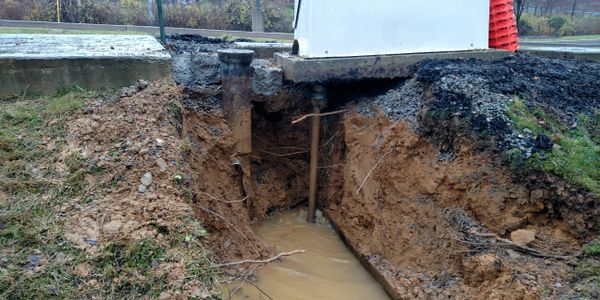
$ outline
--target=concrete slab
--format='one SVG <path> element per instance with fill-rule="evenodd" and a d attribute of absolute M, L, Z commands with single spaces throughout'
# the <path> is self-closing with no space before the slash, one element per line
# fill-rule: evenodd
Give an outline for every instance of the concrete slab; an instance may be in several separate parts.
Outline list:
<path fill-rule="evenodd" d="M 0 97 L 23 93 L 25 91 L 36 93 L 48 93 L 60 88 L 69 88 L 75 86 L 91 89 L 98 88 L 118 88 L 131 85 L 138 79 L 157 80 L 170 76 L 172 68 L 170 55 L 154 37 L 139 35 L 89 35 L 5 34 L 0 36 Z"/>
<path fill-rule="evenodd" d="M 285 53 L 275 53 L 275 62 L 282 67 L 285 79 L 295 82 L 326 82 L 332 80 L 388 79 L 394 78 L 409 77 L 412 75 L 412 67 L 419 62 L 428 59 L 466 59 L 475 58 L 489 60 L 494 60 L 509 56 L 510 52 L 502 50 L 477 50 L 473 51 L 447 52 L 407 54 L 372 56 L 353 57 L 333 58 L 321 58 L 307 59 Z"/>
<path fill-rule="evenodd" d="M 255 58 L 266 59 L 273 58 L 274 54 L 278 52 L 291 52 L 292 48 L 292 43 L 263 42 L 235 42 L 235 47 L 237 48 L 253 50 L 255 53 Z"/>

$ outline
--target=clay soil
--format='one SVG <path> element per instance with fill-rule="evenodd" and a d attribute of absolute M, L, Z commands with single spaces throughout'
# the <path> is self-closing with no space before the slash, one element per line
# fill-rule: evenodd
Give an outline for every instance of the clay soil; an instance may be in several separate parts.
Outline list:
<path fill-rule="evenodd" d="M 324 120 L 320 149 L 321 158 L 319 204 L 361 259 L 369 262 L 388 284 L 388 291 L 397 299 L 521 299 L 568 298 L 576 296 L 573 271 L 583 246 L 598 232 L 596 226 L 585 226 L 588 219 L 594 219 L 597 205 L 589 205 L 590 211 L 547 200 L 556 189 L 546 189 L 514 176 L 495 139 L 483 139 L 450 126 L 443 120 L 433 122 L 424 115 L 426 105 L 413 105 L 403 118 L 392 117 L 381 107 L 364 106 L 371 99 L 334 105 L 346 105 L 350 112 Z M 251 189 L 243 180 L 239 154 L 234 151 L 235 138 L 226 124 L 220 104 L 220 85 L 209 85 L 183 90 L 178 86 L 153 83 L 147 88 L 117 101 L 94 104 L 68 122 L 70 149 L 84 156 L 91 172 L 102 169 L 103 178 L 113 186 L 90 205 L 67 206 L 66 236 L 81 248 L 93 254 L 114 241 L 154 238 L 177 257 L 181 249 L 168 246 L 172 232 L 186 231 L 190 221 L 206 231 L 190 249 L 209 252 L 217 264 L 246 259 L 266 259 L 276 254 L 276 249 L 259 239 L 250 226 L 263 220 L 272 212 L 305 205 L 308 185 L 309 122 L 292 125 L 291 120 L 310 111 L 309 93 L 305 87 L 288 85 L 275 97 L 254 96 L 252 174 Z M 202 282 L 186 280 L 186 260 L 164 262 L 159 268 L 171 273 L 168 284 L 170 290 L 187 291 L 176 295 L 181 297 L 211 295 Z M 432 79 L 431 73 L 421 72 L 419 76 L 428 78 L 416 83 L 424 93 L 400 94 L 426 101 L 441 98 L 430 87 L 447 77 Z M 504 243 L 500 239 L 510 239 L 511 232 L 521 229 L 535 232 L 536 239 L 528 246 L 533 252 Z M 252 277 L 259 265 L 241 265 L 219 270 L 223 281 Z M 146 190 L 140 191 L 140 178 L 149 171 L 154 179 Z M 440 130 L 446 130 L 453 147 L 444 147 L 439 139 Z M 574 188 L 564 198 L 583 192 Z M 438 132 L 427 131 L 438 124 Z"/>

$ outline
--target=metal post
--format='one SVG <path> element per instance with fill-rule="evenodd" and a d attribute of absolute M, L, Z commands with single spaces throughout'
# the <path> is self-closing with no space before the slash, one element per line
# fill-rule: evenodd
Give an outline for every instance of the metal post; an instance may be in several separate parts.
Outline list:
<path fill-rule="evenodd" d="M 312 117 L 311 140 L 310 170 L 309 195 L 307 218 L 307 222 L 311 223 L 315 223 L 315 217 L 317 193 L 318 189 L 317 183 L 318 175 L 318 155 L 320 132 L 320 119 L 319 115 L 322 107 L 326 106 L 325 87 L 319 84 L 313 85 L 313 109 L 315 116 Z"/>
<path fill-rule="evenodd" d="M 255 32 L 264 32 L 265 30 L 265 21 L 261 8 L 261 1 L 259 0 L 255 0 L 255 6 L 254 11 L 252 17 L 252 31 Z"/>
<path fill-rule="evenodd" d="M 60 23 L 61 22 L 60 17 L 60 12 L 61 8 L 60 7 L 60 0 L 56 0 L 56 7 L 57 19 L 57 23 Z"/>
<path fill-rule="evenodd" d="M 156 0 L 157 4 L 157 11 L 159 24 L 160 32 L 160 38 L 163 43 L 165 40 L 165 35 L 164 20 L 162 4 L 162 0 Z"/>
<path fill-rule="evenodd" d="M 243 172 L 243 184 L 248 200 L 252 199 L 254 190 L 250 167 L 251 167 L 250 156 L 252 149 L 252 120 L 251 91 L 251 70 L 250 65 L 254 56 L 254 51 L 241 49 L 226 49 L 218 51 L 219 59 L 221 63 L 222 89 L 222 99 L 225 116 L 236 140 L 235 148 L 239 162 Z"/>

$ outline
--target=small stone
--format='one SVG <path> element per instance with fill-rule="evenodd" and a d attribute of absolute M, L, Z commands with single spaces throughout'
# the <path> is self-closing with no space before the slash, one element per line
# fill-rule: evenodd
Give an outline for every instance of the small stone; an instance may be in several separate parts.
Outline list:
<path fill-rule="evenodd" d="M 113 221 L 103 225 L 103 231 L 106 233 L 110 234 L 114 234 L 118 233 L 120 228 L 121 228 L 122 224 L 121 222 L 117 220 L 113 220 Z"/>
<path fill-rule="evenodd" d="M 155 140 L 158 147 L 163 147 L 165 145 L 165 141 L 161 139 L 158 138 Z"/>
<path fill-rule="evenodd" d="M 558 282 L 553 286 L 558 289 L 562 287 L 562 284 Z"/>
<path fill-rule="evenodd" d="M 149 186 L 152 182 L 153 181 L 152 174 L 150 172 L 146 172 L 141 178 L 141 181 L 142 185 Z"/>
<path fill-rule="evenodd" d="M 149 82 L 145 80 L 141 79 L 139 80 L 137 80 L 137 87 L 139 91 L 145 90 L 149 85 Z"/>
<path fill-rule="evenodd" d="M 520 246 L 525 246 L 529 244 L 535 240 L 535 232 L 528 230 L 524 230 L 520 229 L 520 230 L 513 231 L 511 234 L 511 240 L 515 243 Z"/>
<path fill-rule="evenodd" d="M 143 193 L 145 193 L 147 190 L 147 186 L 143 185 L 145 184 L 140 184 L 138 188 L 138 192 Z"/>
<path fill-rule="evenodd" d="M 97 243 L 97 240 L 91 239 L 85 239 L 84 242 L 89 245 L 93 246 L 97 245 L 98 241 Z"/>
<path fill-rule="evenodd" d="M 42 256 L 40 255 L 29 255 L 28 258 L 29 264 L 25 267 L 29 270 L 32 270 L 41 264 Z"/>
<path fill-rule="evenodd" d="M 168 167 L 167 163 L 162 158 L 158 158 L 156 161 L 156 163 L 160 170 L 162 172 L 166 171 Z"/>

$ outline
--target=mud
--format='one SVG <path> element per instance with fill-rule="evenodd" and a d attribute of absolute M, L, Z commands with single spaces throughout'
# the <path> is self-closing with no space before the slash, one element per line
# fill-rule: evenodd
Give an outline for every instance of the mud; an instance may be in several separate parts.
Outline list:
<path fill-rule="evenodd" d="M 286 257 L 280 262 L 273 263 L 266 266 L 257 273 L 257 279 L 255 283 L 264 293 L 275 299 L 332 299 L 358 299 L 389 300 L 388 296 L 380 285 L 362 266 L 353 253 L 348 250 L 324 217 L 317 212 L 317 224 L 306 223 L 306 210 L 291 210 L 284 212 L 276 213 L 271 216 L 263 223 L 254 227 L 254 231 L 262 239 L 277 247 L 280 252 L 286 251 L 305 250 L 305 252 Z M 240 290 L 236 291 L 237 283 L 228 285 L 229 289 L 225 288 L 224 294 L 227 299 L 232 291 L 232 299 L 259 299 L 265 296 L 253 286 L 246 283 Z"/>

